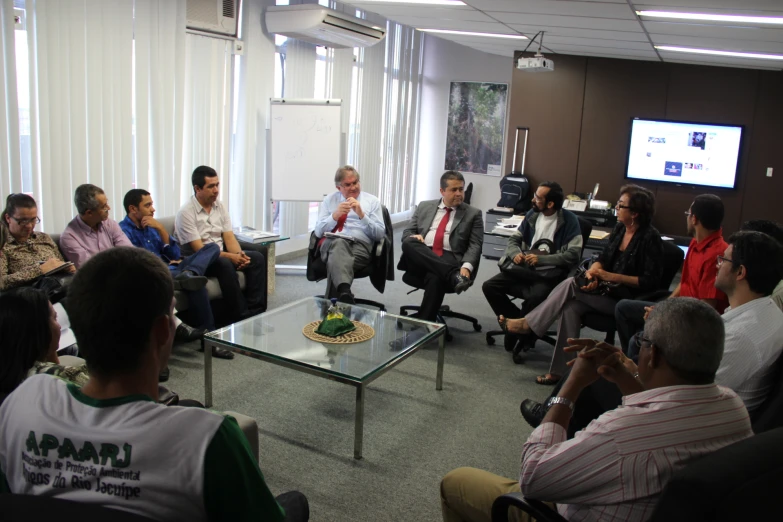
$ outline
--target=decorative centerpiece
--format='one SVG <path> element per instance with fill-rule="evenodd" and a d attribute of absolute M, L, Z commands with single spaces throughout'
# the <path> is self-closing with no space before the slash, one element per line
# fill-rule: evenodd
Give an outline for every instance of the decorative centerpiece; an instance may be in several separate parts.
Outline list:
<path fill-rule="evenodd" d="M 326 313 L 326 317 L 320 321 L 314 321 L 304 326 L 302 333 L 310 340 L 327 344 L 349 344 L 360 343 L 373 338 L 375 331 L 371 326 L 357 321 L 351 321 L 343 312 L 336 299 L 332 297 L 331 304 Z"/>
<path fill-rule="evenodd" d="M 326 319 L 322 320 L 315 331 L 316 333 L 330 337 L 337 337 L 347 333 L 356 329 L 356 327 L 342 312 L 336 303 L 337 299 L 332 297 L 331 305 L 327 311 Z"/>

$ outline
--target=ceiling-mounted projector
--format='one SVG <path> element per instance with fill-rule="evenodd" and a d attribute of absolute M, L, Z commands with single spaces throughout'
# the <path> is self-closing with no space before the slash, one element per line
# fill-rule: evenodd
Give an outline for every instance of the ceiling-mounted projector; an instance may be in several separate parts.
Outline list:
<path fill-rule="evenodd" d="M 541 72 L 554 71 L 554 62 L 551 60 L 546 58 L 539 53 L 532 57 L 520 57 L 517 62 L 517 69 L 518 69 L 524 72 Z"/>

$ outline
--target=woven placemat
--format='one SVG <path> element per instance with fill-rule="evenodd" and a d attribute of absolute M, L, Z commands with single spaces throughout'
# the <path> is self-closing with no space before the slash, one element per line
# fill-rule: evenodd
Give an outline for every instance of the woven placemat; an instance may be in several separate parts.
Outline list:
<path fill-rule="evenodd" d="M 317 342 L 335 344 L 352 344 L 366 341 L 374 337 L 375 333 L 374 329 L 369 325 L 356 321 L 351 321 L 357 328 L 354 330 L 336 337 L 331 337 L 319 334 L 315 332 L 322 321 L 315 321 L 308 324 L 303 328 L 302 333 L 308 338 Z"/>

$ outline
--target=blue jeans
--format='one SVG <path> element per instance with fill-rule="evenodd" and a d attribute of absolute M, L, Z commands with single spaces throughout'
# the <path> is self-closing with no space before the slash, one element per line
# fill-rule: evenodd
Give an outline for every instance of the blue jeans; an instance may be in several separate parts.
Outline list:
<path fill-rule="evenodd" d="M 216 244 L 212 243 L 206 245 L 201 249 L 193 254 L 182 259 L 181 263 L 177 265 L 168 265 L 172 276 L 175 277 L 183 271 L 187 270 L 192 272 L 199 276 L 204 276 L 209 266 L 213 264 L 220 256 L 220 247 Z M 210 330 L 215 330 L 215 323 L 206 287 L 199 290 L 187 292 L 189 306 L 197 323 L 194 327 Z"/>

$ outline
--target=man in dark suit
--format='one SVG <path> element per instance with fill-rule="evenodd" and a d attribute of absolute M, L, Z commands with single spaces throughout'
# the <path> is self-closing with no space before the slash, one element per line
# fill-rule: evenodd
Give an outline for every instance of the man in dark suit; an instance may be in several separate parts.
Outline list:
<path fill-rule="evenodd" d="M 471 286 L 477 272 L 483 241 L 483 224 L 481 211 L 464 203 L 465 178 L 458 172 L 448 170 L 440 179 L 441 199 L 426 201 L 419 204 L 408 228 L 402 233 L 402 257 L 397 268 L 420 275 L 424 281 L 424 295 L 419 313 L 415 316 L 434 322 L 447 290 L 459 294 Z"/>

